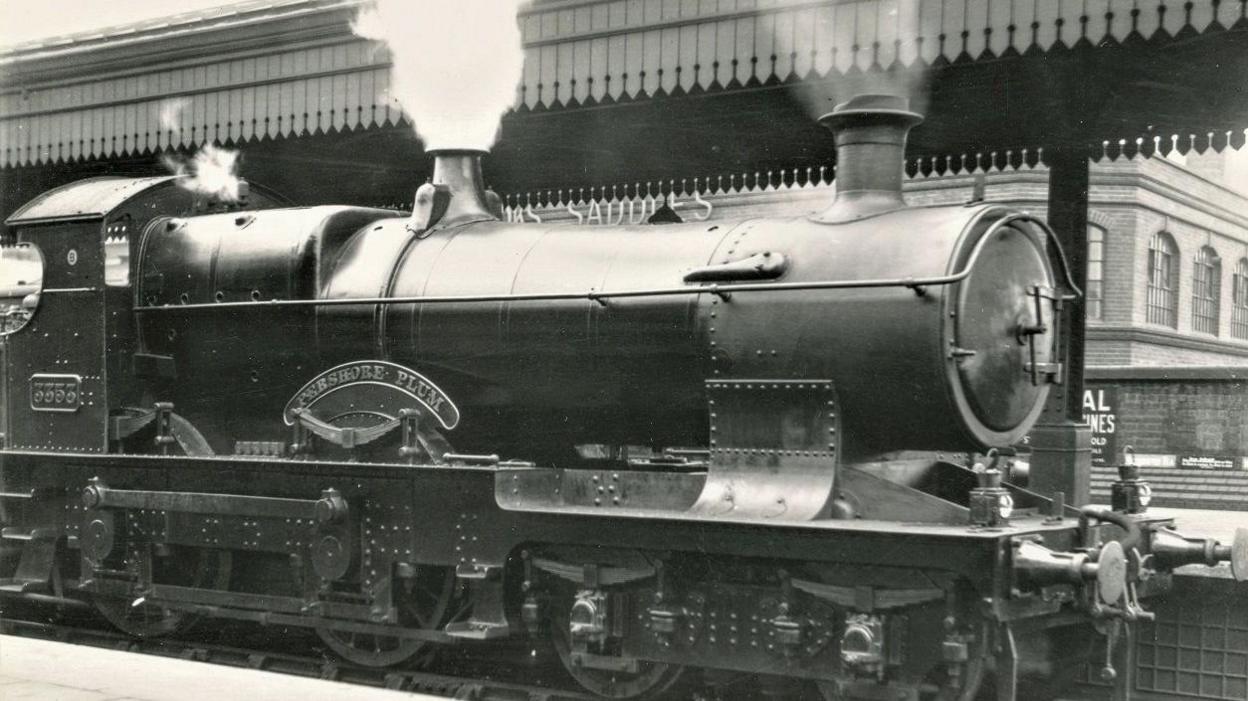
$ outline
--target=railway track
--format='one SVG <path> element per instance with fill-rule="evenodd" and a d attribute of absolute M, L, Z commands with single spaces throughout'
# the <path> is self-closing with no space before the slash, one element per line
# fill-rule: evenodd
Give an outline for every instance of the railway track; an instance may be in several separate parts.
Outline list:
<path fill-rule="evenodd" d="M 520 664 L 505 666 L 494 660 L 478 659 L 477 655 L 438 664 L 438 671 L 421 671 L 405 669 L 376 669 L 358 666 L 317 653 L 314 636 L 303 635 L 301 631 L 273 631 L 254 626 L 239 626 L 237 630 L 213 631 L 212 638 L 198 637 L 191 630 L 186 636 L 155 639 L 134 638 L 103 627 L 89 620 L 35 621 L 11 616 L 8 610 L 0 613 L 0 634 L 35 638 L 164 657 L 391 689 L 475 701 L 592 701 L 593 697 L 577 691 L 543 684 L 521 684 L 508 681 L 521 675 L 540 682 L 550 675 L 546 669 L 523 669 Z M 215 639 L 232 639 L 248 643 L 244 645 L 220 643 Z M 280 635 L 283 649 L 275 649 Z M 535 660 L 536 666 L 545 667 L 543 661 Z"/>

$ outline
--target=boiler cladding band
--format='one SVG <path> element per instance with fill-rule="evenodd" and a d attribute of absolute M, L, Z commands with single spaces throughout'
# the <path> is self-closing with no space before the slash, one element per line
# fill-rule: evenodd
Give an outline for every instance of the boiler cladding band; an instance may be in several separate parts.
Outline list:
<path fill-rule="evenodd" d="M 589 300 L 605 305 L 607 299 L 687 295 L 707 293 L 722 296 L 738 292 L 794 291 L 899 287 L 911 288 L 921 295 L 923 287 L 955 284 L 968 277 L 985 244 L 998 230 L 1017 222 L 1032 222 L 1054 245 L 1066 286 L 1078 298 L 1084 294 L 1073 280 L 1065 254 L 1051 229 L 1042 221 L 1030 214 L 1017 213 L 1003 217 L 992 225 L 980 238 L 961 271 L 949 275 L 923 278 L 897 278 L 779 283 L 708 285 L 602 292 L 592 290 L 580 293 L 535 293 L 409 297 L 387 297 L 320 299 L 303 299 L 174 304 L 133 307 L 134 312 L 152 312 L 249 307 L 270 307 L 419 304 Z"/>

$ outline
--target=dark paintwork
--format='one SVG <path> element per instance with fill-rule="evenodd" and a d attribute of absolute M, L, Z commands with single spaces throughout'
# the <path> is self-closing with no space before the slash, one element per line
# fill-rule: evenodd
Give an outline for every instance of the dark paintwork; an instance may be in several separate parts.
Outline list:
<path fill-rule="evenodd" d="M 45 251 L 47 298 L 28 327 L 3 339 L 9 448 L 0 453 L 0 517 L 30 536 L 4 592 L 51 588 L 57 547 L 75 564 L 56 579 L 78 595 L 110 598 L 124 609 L 154 606 L 257 621 L 440 641 L 521 635 L 519 609 L 559 622 L 570 604 L 563 589 L 605 587 L 598 575 L 635 583 L 610 589 L 645 621 L 680 615 L 683 643 L 616 616 L 618 652 L 587 661 L 601 666 L 670 662 L 840 682 L 869 692 L 875 680 L 841 663 L 833 635 L 856 609 L 880 616 L 915 649 L 890 648 L 890 680 L 914 692 L 948 649 L 971 639 L 973 664 L 995 655 L 999 671 L 1017 668 L 1011 637 L 1090 621 L 1082 572 L 1056 592 L 1023 591 L 1011 567 L 1013 538 L 1037 538 L 1035 565 L 1066 574 L 1061 555 L 1091 541 L 1072 518 L 1053 521 L 1025 512 L 999 529 L 970 527 L 965 502 L 970 471 L 926 456 L 901 458 L 902 449 L 957 450 L 1012 442 L 1030 425 L 1049 391 L 1023 372 L 1028 351 L 1017 330 L 1035 322 L 1027 287 L 1055 285 L 1043 233 L 1021 220 L 998 227 L 1013 211 L 993 206 L 906 208 L 835 225 L 804 219 L 613 228 L 446 222 L 417 237 L 395 213 L 346 206 L 187 215 L 187 199 L 166 179 L 128 196 L 78 193 L 113 207 L 79 220 L 92 207 L 44 202 L 16 232 Z M 282 407 L 305 382 L 341 362 L 384 359 L 419 371 L 448 394 L 463 416 L 447 437 L 458 452 L 496 453 L 556 461 L 576 443 L 708 446 L 708 460 L 538 467 L 474 458 L 479 464 L 398 465 L 397 433 L 356 452 L 338 448 L 290 455 Z M 968 270 L 961 282 L 912 289 L 903 285 L 628 297 L 284 306 L 266 302 L 683 289 L 687 272 L 767 253 L 784 256 L 782 283 L 943 277 Z M 441 566 L 467 586 L 471 615 L 437 631 L 397 626 L 405 577 Z M 195 583 L 196 568 L 156 577 L 146 560 L 191 548 L 232 552 L 236 589 Z M 31 372 L 81 375 L 90 400 L 73 413 L 29 411 L 23 386 Z M 132 290 L 102 284 L 102 233 L 121 221 L 132 235 Z M 155 434 L 134 417 L 170 400 L 157 419 L 204 433 L 204 443 Z M 694 622 L 703 614 L 754 620 L 747 646 Z M 205 457 L 210 449 L 229 455 L 237 441 L 273 447 L 273 457 Z M 383 395 L 362 393 L 355 411 L 389 416 Z M 1019 506 L 1039 506 L 1044 498 L 1012 488 Z M 884 602 L 919 596 L 897 616 Z M 69 245 L 85 249 L 74 266 L 63 265 Z M 1037 360 L 1048 361 L 1048 333 L 1040 333 Z M 196 457 L 151 455 L 180 445 Z"/>
<path fill-rule="evenodd" d="M 605 305 L 586 300 L 337 306 L 276 311 L 252 308 L 143 314 L 144 336 L 153 352 L 174 354 L 190 379 L 211 372 L 215 391 L 184 386 L 179 407 L 242 393 L 258 439 L 281 438 L 261 434 L 283 392 L 337 363 L 372 357 L 417 369 L 444 388 L 464 411 L 463 426 L 447 437 L 458 450 L 545 460 L 559 459 L 575 444 L 703 445 L 707 426 L 702 380 L 715 377 L 779 379 L 830 378 L 843 390 L 848 451 L 859 456 L 895 449 L 962 450 L 1017 441 L 1042 404 L 1048 388 L 1033 386 L 1023 370 L 1027 348 L 1014 338 L 1018 325 L 1032 322 L 1028 285 L 1055 285 L 1036 235 L 1020 223 L 994 234 L 963 285 L 930 288 L 924 297 L 904 288 L 775 292 L 721 299 L 711 294 L 610 300 Z M 187 219 L 171 230 L 150 232 L 139 266 L 139 301 L 158 306 L 240 300 L 254 288 L 261 299 L 322 299 L 587 292 L 681 287 L 687 271 L 765 252 L 781 252 L 789 263 L 781 282 L 937 277 L 961 270 L 987 225 L 1008 212 L 998 206 L 913 208 L 843 225 L 818 224 L 804 219 L 755 220 L 736 224 L 683 224 L 608 229 L 491 222 L 441 228 L 420 239 L 406 230 L 407 220 L 372 210 L 333 208 L 261 212 L 241 228 L 231 214 Z M 975 357 L 950 359 L 953 348 L 975 350 Z M 1049 352 L 1043 335 L 1036 339 L 1042 357 Z"/>

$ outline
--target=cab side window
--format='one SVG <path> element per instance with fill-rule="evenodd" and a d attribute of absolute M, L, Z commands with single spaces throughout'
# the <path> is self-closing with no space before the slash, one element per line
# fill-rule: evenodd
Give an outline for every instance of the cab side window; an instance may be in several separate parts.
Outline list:
<path fill-rule="evenodd" d="M 44 262 L 39 250 L 27 243 L 12 245 L 0 245 L 0 334 L 12 333 L 24 327 L 33 316 L 38 305 L 42 285 Z"/>

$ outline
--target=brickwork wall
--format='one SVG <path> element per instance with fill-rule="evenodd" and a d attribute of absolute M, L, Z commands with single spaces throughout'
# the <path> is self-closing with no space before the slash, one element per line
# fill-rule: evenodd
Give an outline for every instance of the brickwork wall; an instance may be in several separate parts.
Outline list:
<path fill-rule="evenodd" d="M 1154 489 L 1151 505 L 1159 507 L 1248 512 L 1248 471 L 1183 470 L 1172 467 L 1156 467 L 1152 468 L 1141 468 L 1140 475 Z M 1110 504 L 1112 484 L 1118 479 L 1116 466 L 1093 466 L 1091 478 L 1091 495 L 1093 503 Z M 1247 512 L 1243 519 L 1248 522 Z"/>
<path fill-rule="evenodd" d="M 1123 366 L 1131 364 L 1132 344 L 1127 341 L 1099 341 L 1101 342 L 1088 343 L 1085 350 L 1085 364 L 1092 366 Z"/>
<path fill-rule="evenodd" d="M 1134 262 L 1137 257 L 1136 245 L 1137 214 L 1132 208 L 1116 205 L 1096 190 L 1096 200 L 1089 205 L 1089 222 L 1104 229 L 1105 235 L 1103 270 L 1103 294 L 1102 315 L 1100 319 L 1088 318 L 1088 326 L 1111 325 L 1128 325 L 1133 323 L 1134 300 L 1137 296 Z M 1122 361 L 1125 365 L 1129 360 L 1129 352 Z"/>
<path fill-rule="evenodd" d="M 1138 163 L 1141 180 L 1162 182 L 1182 192 L 1155 191 L 1146 187 L 1138 189 L 1139 213 L 1138 227 L 1142 253 L 1137 258 L 1136 275 L 1141 285 L 1147 285 L 1147 241 L 1155 232 L 1165 230 L 1173 236 L 1178 247 L 1179 273 L 1177 331 L 1205 338 L 1215 338 L 1248 349 L 1248 341 L 1230 337 L 1231 301 L 1231 275 L 1237 260 L 1248 254 L 1248 220 L 1244 220 L 1245 204 L 1243 199 L 1162 159 L 1152 159 Z M 1216 335 L 1194 332 L 1192 325 L 1193 265 L 1198 250 L 1205 245 L 1212 247 L 1222 259 L 1221 264 L 1218 331 Z M 1142 296 L 1134 306 L 1139 323 L 1145 323 L 1145 300 Z"/>
<path fill-rule="evenodd" d="M 1248 358 L 1239 354 L 1228 352 L 1215 352 L 1167 346 L 1148 343 L 1132 343 L 1131 348 L 1131 355 L 1129 364 L 1139 366 L 1211 365 L 1248 364 Z"/>
<path fill-rule="evenodd" d="M 1114 437 L 1117 454 L 1109 458 L 1110 467 L 1094 467 L 1091 484 L 1093 499 L 1099 503 L 1108 503 L 1110 486 L 1116 478 L 1115 465 L 1123 460 L 1123 453 L 1128 446 L 1134 448 L 1144 478 L 1153 485 L 1156 506 L 1248 511 L 1248 470 L 1243 469 L 1248 458 L 1248 381 L 1243 374 L 1217 379 L 1153 379 L 1159 375 L 1179 372 L 1174 370 L 1164 372 L 1132 370 L 1152 374 L 1150 378 L 1108 379 L 1091 379 L 1087 385 L 1089 389 L 1114 388 Z M 1231 458 L 1237 470 L 1198 470 L 1177 468 L 1177 459 L 1184 456 Z M 1188 370 L 1203 374 L 1210 370 L 1205 368 Z"/>
<path fill-rule="evenodd" d="M 1089 387 L 1112 386 L 1117 388 L 1117 428 L 1119 449 L 1131 445 L 1140 453 L 1165 454 L 1201 454 L 1243 456 L 1248 455 L 1248 381 L 1236 380 L 1178 382 L 1165 380 L 1118 380 L 1111 382 L 1090 382 Z"/>
<path fill-rule="evenodd" d="M 1183 163 L 1184 167 L 1203 178 L 1217 183 L 1225 176 L 1226 168 L 1226 154 L 1212 151 L 1201 154 L 1193 151 L 1183 156 Z"/>

